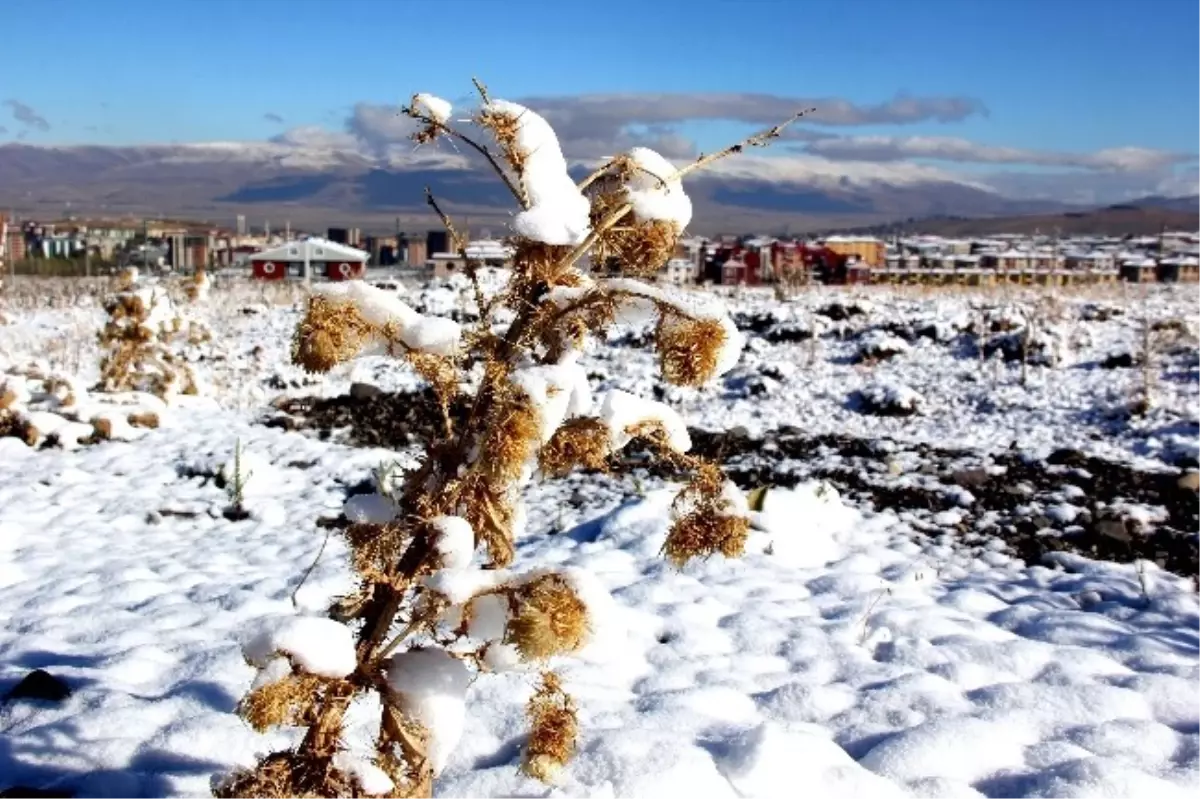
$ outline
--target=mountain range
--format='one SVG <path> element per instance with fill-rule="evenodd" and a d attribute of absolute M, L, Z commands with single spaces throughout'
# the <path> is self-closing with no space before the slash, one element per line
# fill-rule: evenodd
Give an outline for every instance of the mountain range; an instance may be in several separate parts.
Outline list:
<path fill-rule="evenodd" d="M 349 224 L 368 229 L 388 229 L 394 225 L 430 225 L 434 220 L 424 202 L 424 187 L 431 187 L 442 205 L 475 225 L 502 225 L 513 208 L 511 198 L 492 172 L 459 154 L 434 151 L 382 156 L 334 148 L 273 142 L 136 146 L 34 146 L 17 143 L 0 146 L 0 207 L 38 218 L 60 217 L 64 214 L 114 216 L 157 214 L 229 224 L 242 213 L 256 226 L 269 219 L 279 228 L 285 220 L 298 227 Z M 696 208 L 691 231 L 701 233 L 761 230 L 792 233 L 884 224 L 903 219 L 952 216 L 967 219 L 1081 213 L 1085 208 L 1052 201 L 1010 199 L 989 187 L 937 170 L 914 165 L 846 168 L 833 162 L 797 164 L 796 160 L 746 156 L 689 178 L 686 185 Z M 1197 198 L 1149 198 L 1143 201 L 1165 212 L 1196 213 Z M 580 163 L 571 169 L 581 176 L 589 170 Z"/>

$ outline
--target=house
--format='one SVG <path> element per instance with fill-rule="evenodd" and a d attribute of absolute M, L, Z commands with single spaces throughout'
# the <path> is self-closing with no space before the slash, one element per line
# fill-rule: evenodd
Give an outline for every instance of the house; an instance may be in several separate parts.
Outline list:
<path fill-rule="evenodd" d="M 1014 272 L 1019 272 L 1024 271 L 1030 268 L 1030 260 L 1027 252 L 1010 248 L 1000 252 L 995 255 L 997 268 L 1003 271 Z"/>
<path fill-rule="evenodd" d="M 1200 276 L 1200 259 L 1188 256 L 1174 256 L 1160 259 L 1156 273 L 1156 277 L 1159 282 L 1195 282 Z"/>
<path fill-rule="evenodd" d="M 1153 258 L 1145 257 L 1140 257 L 1123 260 L 1120 265 L 1120 278 L 1126 281 L 1144 283 L 1155 282 L 1157 278 L 1158 264 Z"/>
<path fill-rule="evenodd" d="M 666 282 L 675 285 L 686 285 L 694 282 L 694 265 L 688 258 L 670 258 L 663 269 L 662 278 Z"/>
<path fill-rule="evenodd" d="M 738 255 L 733 255 L 722 263 L 721 268 L 721 281 L 722 285 L 745 285 L 747 282 L 747 276 L 749 268 L 744 260 Z"/>
<path fill-rule="evenodd" d="M 323 276 L 331 280 L 338 280 L 362 278 L 370 256 L 367 252 L 320 238 L 310 237 L 305 239 L 289 242 L 274 248 L 255 253 L 250 258 L 253 275 L 256 279 L 275 280 L 292 277 L 305 278 L 306 265 L 310 277 Z"/>
<path fill-rule="evenodd" d="M 869 236 L 847 236 L 835 235 L 824 238 L 823 245 L 830 250 L 837 254 L 852 260 L 856 259 L 869 267 L 880 267 L 884 266 L 885 246 L 883 241 L 877 238 Z"/>

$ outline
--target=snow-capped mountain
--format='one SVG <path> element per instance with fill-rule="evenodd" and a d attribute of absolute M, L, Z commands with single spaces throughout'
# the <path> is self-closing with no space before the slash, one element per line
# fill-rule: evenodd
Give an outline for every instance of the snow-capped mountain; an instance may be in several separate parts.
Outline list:
<path fill-rule="evenodd" d="M 17 144 L 0 145 L 0 204 L 32 210 L 68 206 L 79 211 L 155 211 L 166 213 L 269 211 L 276 207 L 327 209 L 366 215 L 414 212 L 424 207 L 424 187 L 433 186 L 442 202 L 485 216 L 506 214 L 512 201 L 488 168 L 460 153 L 400 145 L 369 154 L 330 140 L 138 145 L 134 146 L 37 146 Z M 933 167 L 906 163 L 870 164 L 829 160 L 813 156 L 743 156 L 720 163 L 687 181 L 697 209 L 695 226 L 707 226 L 737 218 L 812 223 L 836 218 L 839 223 L 947 214 L 979 216 L 1061 209 L 1061 203 L 1011 200 L 989 187 Z M 575 167 L 585 174 L 586 164 Z"/>

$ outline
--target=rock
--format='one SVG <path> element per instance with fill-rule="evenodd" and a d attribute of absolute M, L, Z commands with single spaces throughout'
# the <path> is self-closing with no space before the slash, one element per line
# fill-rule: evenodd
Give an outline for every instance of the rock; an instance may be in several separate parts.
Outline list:
<path fill-rule="evenodd" d="M 383 391 L 378 387 L 370 384 L 360 382 L 356 382 L 351 384 L 349 391 L 350 396 L 356 400 L 365 401 L 374 399 L 382 395 Z"/>
<path fill-rule="evenodd" d="M 31 672 L 24 678 L 5 695 L 5 700 L 32 699 L 51 701 L 61 701 L 70 696 L 71 690 L 64 681 L 41 669 L 37 669 Z"/>
<path fill-rule="evenodd" d="M 952 482 L 962 487 L 970 488 L 983 486 L 989 481 L 990 476 L 986 469 L 982 468 L 969 468 L 956 471 L 951 477 Z"/>
<path fill-rule="evenodd" d="M 1184 490 L 1188 490 L 1194 492 L 1200 492 L 1200 472 L 1195 471 L 1191 471 L 1181 476 L 1177 482 L 1178 487 Z"/>
<path fill-rule="evenodd" d="M 1125 352 L 1120 353 L 1111 354 L 1102 361 L 1100 363 L 1101 368 L 1107 369 L 1124 368 L 1130 368 L 1134 366 L 1136 362 L 1132 354 Z"/>
<path fill-rule="evenodd" d="M 1076 449 L 1066 448 L 1061 448 L 1052 452 L 1046 459 L 1046 463 L 1053 465 L 1061 465 L 1079 467 L 1086 465 L 1088 460 L 1087 456 L 1082 452 Z"/>
<path fill-rule="evenodd" d="M 1116 519 L 1102 519 L 1097 521 L 1094 527 L 1096 533 L 1101 536 L 1126 543 L 1130 542 L 1132 538 L 1127 529 L 1123 521 Z"/>

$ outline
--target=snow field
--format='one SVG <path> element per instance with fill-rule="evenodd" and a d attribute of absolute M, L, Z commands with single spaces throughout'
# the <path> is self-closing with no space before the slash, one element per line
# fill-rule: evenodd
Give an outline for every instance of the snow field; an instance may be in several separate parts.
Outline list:
<path fill-rule="evenodd" d="M 556 666 L 579 704 L 582 740 L 555 793 L 570 796 L 778 796 L 802 781 L 806 792 L 933 796 L 1183 795 L 1200 777 L 1200 605 L 1188 582 L 1147 565 L 1146 571 L 1064 555 L 1029 567 L 994 549 L 968 554 L 950 533 L 920 536 L 896 514 L 859 511 L 817 483 L 767 492 L 742 560 L 713 559 L 676 570 L 662 559 L 672 487 L 577 479 L 528 487 L 529 533 L 519 541 L 515 569 L 577 569 L 594 577 L 612 597 L 601 639 Z M 292 592 L 327 537 L 315 520 L 341 513 L 349 490 L 401 452 L 353 449 L 253 423 L 262 404 L 279 393 L 332 394 L 363 378 L 390 390 L 416 384 L 406 372 L 371 360 L 345 367 L 316 387 L 283 361 L 296 309 L 266 305 L 251 315 L 221 309 L 219 285 L 209 314 L 222 314 L 217 355 L 197 366 L 217 390 L 214 404 L 177 407 L 136 442 L 109 442 L 72 451 L 30 449 L 12 438 L 0 444 L 0 691 L 38 667 L 64 678 L 74 694 L 62 703 L 13 702 L 0 709 L 0 783 L 68 787 L 80 795 L 206 795 L 211 777 L 295 739 L 291 731 L 258 736 L 232 712 L 256 676 L 241 650 L 267 624 L 322 611 L 332 597 L 351 588 L 344 546 L 335 533 L 292 605 Z M 1091 325 L 1094 341 L 1058 370 L 1034 368 L 1034 381 L 1023 386 L 1010 366 L 995 381 L 944 344 L 925 340 L 867 371 L 846 363 L 858 347 L 852 336 L 822 340 L 816 364 L 803 367 L 807 344 L 770 344 L 751 333 L 740 365 L 710 389 L 670 392 L 661 400 L 692 425 L 759 428 L 782 424 L 1000 447 L 1015 430 L 1029 449 L 1070 444 L 1132 458 L 1155 456 L 1186 442 L 1195 384 L 1165 381 L 1162 414 L 1099 441 L 1087 410 L 1110 392 L 1126 392 L 1136 375 L 1081 367 L 1112 347 L 1132 345 L 1134 328 L 1117 320 Z M 443 796 L 520 795 L 547 790 L 516 771 L 536 675 L 510 672 L 479 677 L 465 687 L 461 740 L 445 754 L 436 791 Z M 657 366 L 649 353 L 624 347 L 583 356 L 595 392 L 618 388 L 650 400 Z M 846 392 L 886 374 L 921 393 L 922 413 L 904 420 L 862 416 L 844 407 Z M 0 366 L 22 362 L 65 320 L 95 317 L 92 308 L 31 311 L 0 331 Z M 968 300 L 950 296 L 919 304 L 877 302 L 870 322 L 960 315 Z M 244 521 L 223 518 L 231 496 L 215 482 L 239 445 L 248 477 Z M 743 397 L 739 382 L 777 363 L 779 391 Z M 816 292 L 779 313 L 796 321 L 837 295 Z M 453 285 L 428 289 L 413 309 L 457 303 Z M 1183 297 L 1156 296 L 1162 313 L 1189 313 Z M 759 311 L 767 301 L 749 293 L 733 307 Z M 356 498 L 349 507 L 367 517 L 381 511 Z M 980 408 L 981 385 L 996 407 Z"/>

